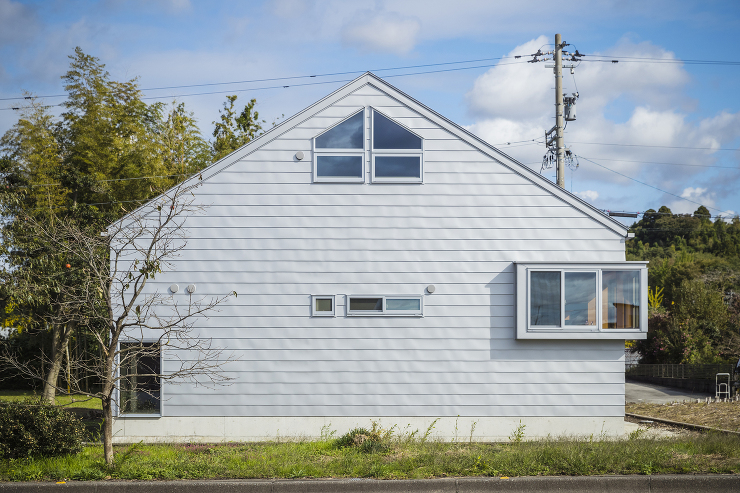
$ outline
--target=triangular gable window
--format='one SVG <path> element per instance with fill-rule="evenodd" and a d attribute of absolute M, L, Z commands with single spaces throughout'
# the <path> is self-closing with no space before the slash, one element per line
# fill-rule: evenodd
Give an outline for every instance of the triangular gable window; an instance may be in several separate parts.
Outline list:
<path fill-rule="evenodd" d="M 348 182 L 363 183 L 365 175 L 365 113 L 364 108 L 314 138 L 314 182 Z"/>
<path fill-rule="evenodd" d="M 374 110 L 373 115 L 372 182 L 407 183 L 423 183 L 423 139 L 406 128 L 380 113 Z"/>
<path fill-rule="evenodd" d="M 315 138 L 316 140 L 316 149 L 363 149 L 364 133 L 364 112 L 361 111 Z"/>
<path fill-rule="evenodd" d="M 373 139 L 373 146 L 375 150 L 386 149 L 390 150 L 407 149 L 422 150 L 422 139 L 408 130 L 376 111 L 374 114 Z"/>

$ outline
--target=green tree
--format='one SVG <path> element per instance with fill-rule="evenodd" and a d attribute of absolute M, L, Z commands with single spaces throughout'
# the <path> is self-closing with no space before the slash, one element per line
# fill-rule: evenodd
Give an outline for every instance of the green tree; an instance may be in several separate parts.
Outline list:
<path fill-rule="evenodd" d="M 266 123 L 265 120 L 259 120 L 259 114 L 255 109 L 257 99 L 251 99 L 238 116 L 234 108 L 237 95 L 229 95 L 220 112 L 220 122 L 212 122 L 216 125 L 213 134 L 215 138 L 212 145 L 213 153 L 213 160 L 217 161 L 246 144 L 261 134 L 263 130 L 262 124 Z"/>
<path fill-rule="evenodd" d="M 48 113 L 45 106 L 34 99 L 22 110 L 20 119 L 0 140 L 0 176 L 3 186 L 0 190 L 0 214 L 3 218 L 0 257 L 5 260 L 1 272 L 5 304 L 29 321 L 29 330 L 48 330 L 51 335 L 51 354 L 39 353 L 45 373 L 44 397 L 53 400 L 64 356 L 69 367 L 69 344 L 83 321 L 70 313 L 74 306 L 65 298 L 85 282 L 88 273 L 28 227 L 29 221 L 54 229 L 55 222 L 74 223 L 100 231 L 127 211 L 157 195 L 156 191 L 171 187 L 183 179 L 182 175 L 196 173 L 210 163 L 208 144 L 198 132 L 195 119 L 182 103 L 165 112 L 162 103 L 148 105 L 143 102 L 135 79 L 124 82 L 112 81 L 102 62 L 77 48 L 71 58 L 69 71 L 62 77 L 68 95 L 61 118 L 56 119 Z"/>

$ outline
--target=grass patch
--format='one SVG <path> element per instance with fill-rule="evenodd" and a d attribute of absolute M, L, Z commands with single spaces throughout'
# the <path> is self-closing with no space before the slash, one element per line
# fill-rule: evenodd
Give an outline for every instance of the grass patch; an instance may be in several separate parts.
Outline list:
<path fill-rule="evenodd" d="M 157 445 L 115 446 L 116 466 L 109 469 L 103 464 L 101 446 L 88 446 L 79 454 L 49 459 L 0 460 L 0 481 L 19 481 L 98 480 L 107 478 L 141 480 L 280 478 L 342 478 L 413 479 L 456 476 L 508 476 L 634 474 L 740 473 L 740 438 L 712 433 L 690 438 L 646 439 L 637 434 L 626 440 L 551 439 L 500 444 L 482 443 L 454 443 L 395 437 L 385 442 L 386 447 L 378 451 L 364 451 L 357 447 L 339 447 L 335 440 L 289 442 Z"/>
<path fill-rule="evenodd" d="M 58 395 L 56 398 L 56 404 L 63 407 L 74 408 L 79 408 L 97 410 L 102 410 L 100 399 L 90 399 L 85 395 Z M 0 390 L 0 401 L 23 401 L 29 399 L 39 399 L 42 395 L 29 390 Z"/>
<path fill-rule="evenodd" d="M 633 403 L 626 404 L 625 411 L 629 413 L 699 425 L 735 431 L 740 431 L 740 401 L 705 403 L 707 402 L 688 402 L 663 404 Z"/>

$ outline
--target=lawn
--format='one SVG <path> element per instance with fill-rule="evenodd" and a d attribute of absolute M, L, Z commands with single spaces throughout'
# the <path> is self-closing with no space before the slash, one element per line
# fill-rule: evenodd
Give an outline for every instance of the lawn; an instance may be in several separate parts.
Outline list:
<path fill-rule="evenodd" d="M 475 476 L 510 476 L 564 475 L 740 473 L 740 438 L 723 434 L 703 434 L 689 438 L 651 439 L 638 432 L 624 440 L 568 439 L 551 439 L 503 443 L 454 443 L 395 437 L 368 454 L 354 447 L 338 448 L 333 440 L 320 441 L 212 444 L 150 445 L 115 446 L 116 465 L 109 469 L 103 464 L 101 446 L 88 446 L 79 454 L 47 459 L 0 460 L 0 481 L 42 481 L 115 479 L 144 480 L 268 478 L 350 478 L 354 477 L 388 479 Z"/>
<path fill-rule="evenodd" d="M 634 403 L 626 404 L 625 411 L 629 413 L 687 423 L 734 431 L 740 431 L 740 401 L 705 403 L 707 402 L 693 402 L 687 401 L 682 403 L 662 404 Z"/>
<path fill-rule="evenodd" d="M 102 410 L 100 399 L 90 399 L 85 395 L 61 395 L 56 397 L 56 404 L 64 407 L 73 408 L 78 408 Z M 26 390 L 0 390 L 0 401 L 22 401 L 28 399 L 39 399 L 42 394 Z"/>

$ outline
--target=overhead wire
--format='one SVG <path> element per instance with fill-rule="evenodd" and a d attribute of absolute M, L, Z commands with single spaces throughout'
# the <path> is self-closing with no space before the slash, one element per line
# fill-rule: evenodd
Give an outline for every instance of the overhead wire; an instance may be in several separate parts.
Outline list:
<path fill-rule="evenodd" d="M 662 189 L 636 179 L 600 164 L 590 159 L 580 155 L 577 156 L 577 158 L 585 160 L 614 173 L 651 188 L 683 200 L 699 205 L 703 205 L 708 208 L 720 212 L 725 212 L 721 210 L 714 207 L 707 206 L 703 204 Z"/>

